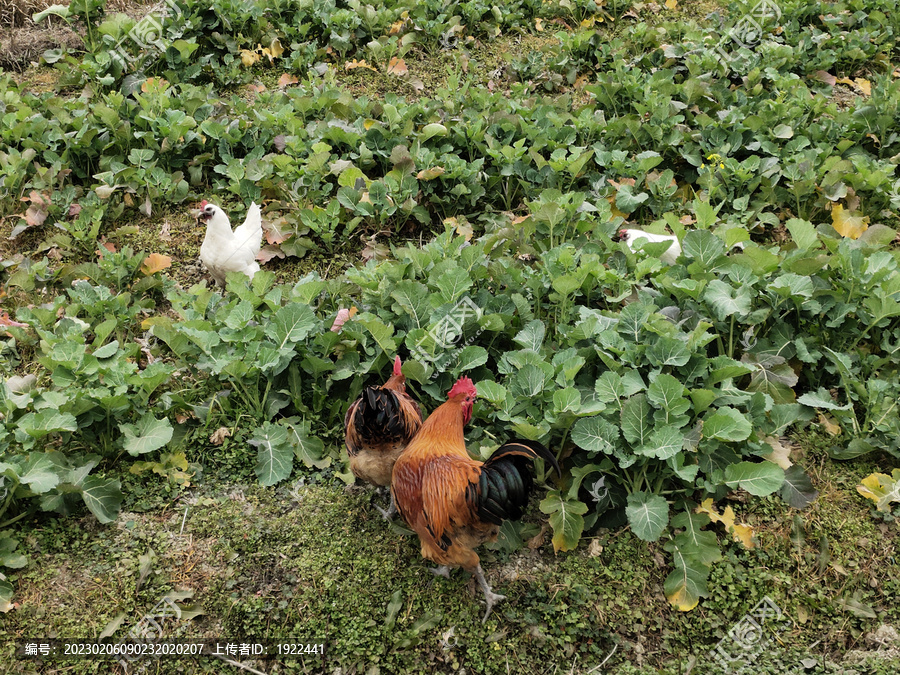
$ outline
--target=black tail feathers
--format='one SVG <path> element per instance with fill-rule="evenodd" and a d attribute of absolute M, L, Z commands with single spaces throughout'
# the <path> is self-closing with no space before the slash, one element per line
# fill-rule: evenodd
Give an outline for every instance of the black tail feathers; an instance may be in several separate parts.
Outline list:
<path fill-rule="evenodd" d="M 549 462 L 559 474 L 560 470 L 555 456 L 542 444 L 527 440 L 518 440 L 501 445 L 483 465 L 479 483 L 478 516 L 483 520 L 499 525 L 503 520 L 520 518 L 527 503 L 533 485 L 532 472 L 532 461 L 539 457 Z"/>
<path fill-rule="evenodd" d="M 360 404 L 354 416 L 353 422 L 363 442 L 373 444 L 388 442 L 402 438 L 405 433 L 400 403 L 394 391 L 375 386 L 370 386 L 363 391 Z"/>

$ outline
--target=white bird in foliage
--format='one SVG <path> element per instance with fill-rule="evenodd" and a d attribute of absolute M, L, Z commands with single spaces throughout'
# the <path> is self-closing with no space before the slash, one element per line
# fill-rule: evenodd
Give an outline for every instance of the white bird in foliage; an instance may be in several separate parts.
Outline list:
<path fill-rule="evenodd" d="M 200 259 L 217 283 L 224 287 L 227 273 L 234 271 L 241 272 L 252 279 L 255 273 L 261 269 L 255 258 L 260 250 L 263 234 L 260 208 L 255 202 L 251 204 L 244 223 L 232 231 L 230 220 L 227 215 L 220 207 L 203 200 L 200 205 L 199 219 L 206 222 L 206 233 L 200 249 Z"/>
<path fill-rule="evenodd" d="M 674 265 L 681 254 L 682 250 L 681 246 L 676 236 L 672 235 L 664 235 L 648 233 L 637 229 L 623 229 L 619 231 L 619 239 L 624 240 L 630 249 L 634 252 L 636 242 L 640 239 L 645 239 L 650 243 L 671 242 L 670 247 L 658 256 L 661 262 L 670 265 Z"/>

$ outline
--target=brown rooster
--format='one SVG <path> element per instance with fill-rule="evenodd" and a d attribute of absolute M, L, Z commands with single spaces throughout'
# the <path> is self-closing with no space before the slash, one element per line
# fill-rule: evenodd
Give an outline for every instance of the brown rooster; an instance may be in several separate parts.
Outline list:
<path fill-rule="evenodd" d="M 545 459 L 559 472 L 557 461 L 547 448 L 533 441 L 519 440 L 502 444 L 485 463 L 471 459 L 466 450 L 463 429 L 470 419 L 477 392 L 472 380 L 463 376 L 450 390 L 447 401 L 434 411 L 394 465 L 391 490 L 394 503 L 405 521 L 419 535 L 422 556 L 440 565 L 433 573 L 449 577 L 449 566 L 458 566 L 474 574 L 484 594 L 488 608 L 482 622 L 487 620 L 495 603 L 506 597 L 493 593 L 484 576 L 475 547 L 485 542 L 496 540 L 502 520 L 521 517 L 532 487 L 530 465 L 537 456 Z"/>
<path fill-rule="evenodd" d="M 392 375 L 383 386 L 368 386 L 349 408 L 345 417 L 345 440 L 350 460 L 350 469 L 356 477 L 380 487 L 390 485 L 393 466 L 397 458 L 421 427 L 422 418 L 419 406 L 406 392 L 405 377 L 401 371 L 401 360 L 396 356 Z M 396 511 L 392 501 L 387 511 L 376 506 L 385 518 L 389 519 Z"/>

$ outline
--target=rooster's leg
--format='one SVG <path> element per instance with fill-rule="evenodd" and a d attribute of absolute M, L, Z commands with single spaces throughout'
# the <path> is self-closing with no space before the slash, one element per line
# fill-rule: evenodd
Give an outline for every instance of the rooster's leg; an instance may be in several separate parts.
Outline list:
<path fill-rule="evenodd" d="M 487 606 L 486 612 L 481 623 L 485 623 L 491 612 L 494 605 L 501 600 L 505 599 L 507 596 L 493 593 L 491 588 L 486 581 L 484 575 L 482 568 L 479 564 L 475 571 L 475 576 L 484 594 Z"/>
<path fill-rule="evenodd" d="M 394 515 L 398 513 L 396 506 L 393 499 L 393 496 L 388 489 L 388 494 L 390 499 L 389 508 L 386 510 L 377 505 L 374 505 L 375 507 L 381 514 L 386 520 L 390 521 Z M 379 492 L 381 492 L 383 488 L 379 488 Z"/>
<path fill-rule="evenodd" d="M 449 565 L 444 565 L 434 568 L 429 568 L 429 571 L 436 576 L 441 576 L 445 578 L 449 579 L 450 575 L 449 572 Z"/>

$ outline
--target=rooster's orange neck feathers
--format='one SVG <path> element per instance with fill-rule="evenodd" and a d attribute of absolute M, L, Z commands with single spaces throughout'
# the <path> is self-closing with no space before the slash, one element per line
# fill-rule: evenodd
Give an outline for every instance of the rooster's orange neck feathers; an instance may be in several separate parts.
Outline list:
<path fill-rule="evenodd" d="M 464 434 L 464 416 L 463 405 L 464 395 L 459 395 L 451 398 L 435 410 L 427 419 L 405 452 L 413 456 L 457 455 L 469 458 L 466 450 Z"/>

